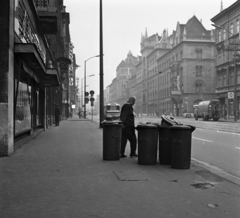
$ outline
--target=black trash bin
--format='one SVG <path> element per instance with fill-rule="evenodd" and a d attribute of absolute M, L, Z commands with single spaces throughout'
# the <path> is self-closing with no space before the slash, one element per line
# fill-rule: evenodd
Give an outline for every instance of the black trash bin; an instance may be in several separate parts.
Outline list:
<path fill-rule="evenodd" d="M 173 117 L 165 115 L 162 115 L 161 118 L 162 118 L 161 125 L 158 125 L 159 133 L 159 163 L 165 165 L 170 165 L 171 163 L 171 154 L 170 135 L 170 127 L 176 125 L 180 125 L 180 122 L 173 118 Z"/>
<path fill-rule="evenodd" d="M 152 165 L 156 164 L 157 156 L 158 135 L 158 128 L 156 125 L 152 124 L 139 124 L 136 128 L 138 131 L 138 164 L 143 165 Z"/>
<path fill-rule="evenodd" d="M 177 125 L 170 127 L 170 132 L 171 138 L 170 136 L 171 152 L 171 167 L 175 169 L 189 169 L 191 164 L 191 147 L 192 133 L 195 129 L 195 127 L 194 126 L 186 125 L 187 126 L 181 125 Z"/>
<path fill-rule="evenodd" d="M 104 121 L 102 122 L 103 132 L 103 160 L 119 160 L 120 158 L 121 139 L 122 131 L 122 125 L 121 121 Z"/>
<path fill-rule="evenodd" d="M 162 126 L 171 127 L 169 126 L 178 125 L 182 125 L 179 121 L 174 118 L 174 117 L 166 115 L 162 115 L 161 118 L 162 118 L 161 125 Z"/>
<path fill-rule="evenodd" d="M 170 136 L 170 131 L 169 127 L 163 126 L 158 126 L 159 134 L 159 163 L 163 165 L 170 165 L 171 163 L 171 153 Z"/>

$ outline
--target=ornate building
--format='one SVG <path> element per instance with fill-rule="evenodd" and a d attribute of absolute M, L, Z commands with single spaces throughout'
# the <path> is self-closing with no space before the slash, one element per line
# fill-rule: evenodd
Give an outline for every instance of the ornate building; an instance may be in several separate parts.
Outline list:
<path fill-rule="evenodd" d="M 240 27 L 240 1 L 236 1 L 236 2 L 224 10 L 221 7 L 221 12 L 212 18 L 211 20 L 216 26 L 216 45 L 215 43 L 217 53 L 216 56 L 216 96 L 220 99 L 222 112 L 223 113 L 224 108 L 226 108 L 229 116 L 234 116 L 234 112 L 240 110 L 240 61 L 239 57 L 240 45 L 239 35 Z"/>
<path fill-rule="evenodd" d="M 122 105 L 127 97 L 131 94 L 135 94 L 137 98 L 136 105 L 136 113 L 139 115 L 172 114 L 178 116 L 185 112 L 193 112 L 193 105 L 203 100 L 210 99 L 215 97 L 215 71 L 214 67 L 215 62 L 214 51 L 214 35 L 212 31 L 206 30 L 195 15 L 185 24 L 177 23 L 176 31 L 175 29 L 169 37 L 167 29 L 163 31 L 161 36 L 155 34 L 149 37 L 146 30 L 144 35 L 141 36 L 141 57 L 135 58 L 131 66 L 131 79 L 127 77 L 129 70 L 128 62 L 124 61 L 120 63 L 117 69 L 116 84 L 118 94 L 118 98 L 111 98 L 111 101 L 115 101 Z M 128 53 L 128 58 L 132 55 Z"/>

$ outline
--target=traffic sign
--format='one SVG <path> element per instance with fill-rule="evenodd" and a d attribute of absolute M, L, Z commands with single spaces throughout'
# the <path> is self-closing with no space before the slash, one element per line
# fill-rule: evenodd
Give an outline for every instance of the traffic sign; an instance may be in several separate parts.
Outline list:
<path fill-rule="evenodd" d="M 228 99 L 234 99 L 234 92 L 228 92 Z"/>
<path fill-rule="evenodd" d="M 90 99 L 90 101 L 94 102 L 92 101 L 96 100 L 92 97 Z"/>
<path fill-rule="evenodd" d="M 88 92 L 85 92 L 85 95 L 86 97 L 90 95 L 89 94 Z"/>

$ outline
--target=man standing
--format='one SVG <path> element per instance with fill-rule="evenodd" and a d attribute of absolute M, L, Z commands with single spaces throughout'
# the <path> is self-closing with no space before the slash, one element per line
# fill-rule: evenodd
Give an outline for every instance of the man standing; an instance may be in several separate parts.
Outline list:
<path fill-rule="evenodd" d="M 60 118 L 60 109 L 58 105 L 56 103 L 55 108 L 55 125 L 58 126 L 59 126 Z"/>
<path fill-rule="evenodd" d="M 120 117 L 121 120 L 123 124 L 122 134 L 121 149 L 121 153 L 120 157 L 126 157 L 125 152 L 126 145 L 128 139 L 130 142 L 130 157 L 137 157 L 136 150 L 137 138 L 136 140 L 135 127 L 134 120 L 135 118 L 133 110 L 133 105 L 135 104 L 136 98 L 134 97 L 130 97 L 128 101 L 123 106 L 121 110 Z"/>

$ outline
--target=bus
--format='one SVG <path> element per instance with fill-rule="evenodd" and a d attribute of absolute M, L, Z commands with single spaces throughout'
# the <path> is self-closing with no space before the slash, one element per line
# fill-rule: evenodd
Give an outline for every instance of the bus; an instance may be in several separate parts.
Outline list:
<path fill-rule="evenodd" d="M 104 108 L 104 119 L 107 120 L 119 120 L 120 118 L 120 110 L 121 108 L 119 104 L 115 103 L 109 103 L 105 105 Z"/>
<path fill-rule="evenodd" d="M 212 119 L 214 121 L 218 121 L 220 118 L 220 114 L 219 107 L 220 103 L 218 99 L 210 99 L 212 100 L 203 101 L 199 103 L 199 105 L 195 108 L 194 113 L 195 120 L 198 120 L 198 118 L 202 118 L 202 120 L 206 121 L 210 119 Z"/>

